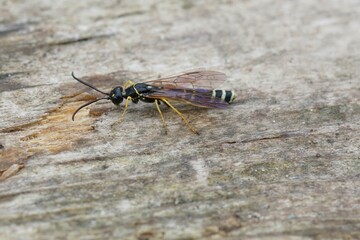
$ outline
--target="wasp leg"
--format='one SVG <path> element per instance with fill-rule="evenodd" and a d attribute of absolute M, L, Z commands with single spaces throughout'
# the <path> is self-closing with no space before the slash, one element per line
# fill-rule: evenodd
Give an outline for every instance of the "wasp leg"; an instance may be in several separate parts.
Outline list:
<path fill-rule="evenodd" d="M 158 111 L 162 120 L 164 128 L 165 128 L 165 133 L 166 135 L 168 131 L 166 122 L 165 121 L 162 113 L 159 106 L 159 100 L 155 99 L 155 103 Z"/>
<path fill-rule="evenodd" d="M 122 85 L 123 89 L 125 89 L 132 85 L 134 85 L 134 83 L 130 80 L 128 80 L 123 86 Z"/>
<path fill-rule="evenodd" d="M 194 133 L 199 135 L 199 134 L 196 130 L 187 120 L 183 115 L 182 113 L 169 103 L 166 99 L 162 98 L 161 97 L 161 101 L 162 101 L 166 104 L 181 117 L 190 130 Z"/>
<path fill-rule="evenodd" d="M 115 123 L 117 124 L 121 123 L 126 113 L 128 107 L 129 101 L 133 100 L 132 99 L 129 95 L 126 100 L 124 110 L 118 121 Z"/>
<path fill-rule="evenodd" d="M 168 107 L 170 107 L 166 102 L 162 102 Z M 159 105 L 161 103 L 159 100 Z"/>

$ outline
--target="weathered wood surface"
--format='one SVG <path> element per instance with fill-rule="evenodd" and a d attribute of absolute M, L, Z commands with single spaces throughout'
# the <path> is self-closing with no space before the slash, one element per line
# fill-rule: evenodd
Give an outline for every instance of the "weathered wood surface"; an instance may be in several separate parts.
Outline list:
<path fill-rule="evenodd" d="M 79 239 L 130 239 L 223 238 L 310 239 L 331 238 L 360 239 L 360 194 L 359 190 L 360 154 L 360 4 L 356 1 L 211 1 L 173 1 L 169 2 L 145 1 L 11 1 L 1 1 L 0 18 L 0 169 L 0 231 L 2 239 Z M 199 67 L 209 67 L 228 73 L 225 87 L 237 89 L 238 101 L 227 110 L 204 110 L 182 105 L 178 106 L 202 135 L 197 136 L 189 132 L 179 117 L 163 106 L 170 132 L 165 136 L 156 108 L 151 104 L 132 104 L 122 125 L 111 126 L 122 112 L 110 103 L 103 102 L 81 111 L 73 123 L 70 118 L 75 108 L 98 95 L 73 80 L 69 74 L 73 71 L 105 91 L 130 79 L 137 81 Z"/>

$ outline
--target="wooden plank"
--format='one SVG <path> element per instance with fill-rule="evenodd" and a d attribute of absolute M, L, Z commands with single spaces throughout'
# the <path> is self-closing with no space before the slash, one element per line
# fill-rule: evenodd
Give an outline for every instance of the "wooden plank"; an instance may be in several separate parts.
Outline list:
<path fill-rule="evenodd" d="M 175 1 L 170 3 L 125 1 L 46 2 L 37 0 L 29 2 L 7 1 L 0 13 L 0 230 L 3 239 L 85 238 L 90 239 L 183 239 L 261 238 L 302 239 L 313 238 L 360 239 L 359 179 L 360 163 L 360 70 L 360 23 L 358 19 L 359 5 L 352 1 L 319 3 L 304 0 L 300 3 L 271 1 L 215 1 L 209 2 Z M 145 103 L 131 104 L 124 120 L 120 125 L 114 125 L 123 109 L 104 101 L 81 110 L 73 123 L 71 116 L 75 109 L 86 102 L 102 96 L 71 78 L 72 72 L 106 92 L 128 80 L 139 82 L 182 71 L 203 67 L 225 72 L 228 78 L 223 87 L 236 90 L 239 98 L 226 110 L 208 110 L 180 104 L 176 105 L 199 132 L 199 136 L 192 134 L 171 109 L 161 105 L 169 130 L 166 136 L 155 105 Z"/>

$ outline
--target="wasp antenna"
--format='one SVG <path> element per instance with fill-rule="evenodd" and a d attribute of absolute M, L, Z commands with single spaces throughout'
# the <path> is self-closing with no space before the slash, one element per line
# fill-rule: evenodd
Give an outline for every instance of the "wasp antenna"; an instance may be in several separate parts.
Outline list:
<path fill-rule="evenodd" d="M 83 108 L 87 106 L 100 100 L 110 100 L 110 98 L 108 97 L 106 98 L 102 98 L 96 99 L 87 103 L 86 103 L 78 108 L 73 114 L 72 117 L 72 121 L 74 121 L 75 115 Z"/>
<path fill-rule="evenodd" d="M 85 85 L 93 89 L 94 90 L 95 90 L 105 95 L 109 96 L 109 93 L 106 93 L 100 90 L 94 86 L 78 78 L 74 75 L 74 72 L 72 72 L 72 77 L 76 80 Z"/>

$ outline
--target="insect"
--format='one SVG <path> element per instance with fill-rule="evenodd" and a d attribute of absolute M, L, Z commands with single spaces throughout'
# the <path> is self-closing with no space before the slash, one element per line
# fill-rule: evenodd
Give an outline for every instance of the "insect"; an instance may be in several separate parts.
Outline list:
<path fill-rule="evenodd" d="M 173 106 L 169 101 L 179 101 L 199 107 L 206 108 L 226 108 L 228 104 L 234 101 L 236 95 L 234 91 L 224 90 L 216 90 L 215 87 L 226 80 L 226 75 L 220 72 L 204 70 L 202 71 L 194 71 L 183 73 L 179 75 L 152 80 L 140 83 L 135 83 L 128 81 L 122 86 L 118 86 L 114 88 L 108 93 L 100 90 L 94 86 L 78 78 L 72 72 L 72 77 L 81 83 L 106 96 L 102 98 L 98 98 L 79 107 L 72 115 L 72 119 L 74 122 L 75 115 L 83 108 L 91 104 L 101 100 L 110 100 L 113 104 L 118 105 L 125 99 L 125 106 L 122 114 L 117 122 L 118 124 L 122 121 L 126 113 L 130 101 L 136 104 L 140 101 L 148 103 L 155 103 L 157 109 L 160 115 L 166 134 L 167 132 L 167 125 L 159 106 L 161 102 L 169 107 L 180 116 L 187 126 L 193 133 L 198 134 L 196 130 L 178 109 Z"/>

